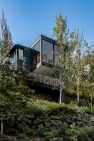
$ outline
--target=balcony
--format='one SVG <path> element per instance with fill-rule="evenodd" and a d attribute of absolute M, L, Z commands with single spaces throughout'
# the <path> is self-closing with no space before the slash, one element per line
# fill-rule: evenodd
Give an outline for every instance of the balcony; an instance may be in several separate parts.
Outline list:
<path fill-rule="evenodd" d="M 43 85 L 45 85 L 49 87 L 51 87 L 55 89 L 59 88 L 59 83 L 58 79 L 48 76 L 47 76 L 33 72 L 32 72 L 28 74 L 29 79 L 30 78 L 35 82 L 39 83 Z"/>

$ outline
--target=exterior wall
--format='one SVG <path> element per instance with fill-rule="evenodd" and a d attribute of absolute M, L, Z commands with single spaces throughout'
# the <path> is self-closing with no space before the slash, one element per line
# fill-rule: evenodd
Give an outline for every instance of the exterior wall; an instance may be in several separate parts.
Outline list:
<path fill-rule="evenodd" d="M 19 45 L 15 45 L 11 50 L 10 52 L 10 56 L 9 61 L 11 57 L 14 53 L 15 54 L 15 58 L 16 57 L 14 62 L 10 61 L 11 65 L 14 65 L 15 67 L 16 68 L 23 67 L 27 70 L 32 71 L 34 69 L 33 58 L 33 50 L 29 48 Z M 19 52 L 20 50 L 21 52 L 22 53 Z"/>
<path fill-rule="evenodd" d="M 33 70 L 33 50 L 30 49 L 25 47 L 24 49 L 23 47 L 23 59 L 19 59 L 19 49 L 17 49 L 17 66 L 20 67 L 25 67 L 25 69 L 30 71 Z"/>

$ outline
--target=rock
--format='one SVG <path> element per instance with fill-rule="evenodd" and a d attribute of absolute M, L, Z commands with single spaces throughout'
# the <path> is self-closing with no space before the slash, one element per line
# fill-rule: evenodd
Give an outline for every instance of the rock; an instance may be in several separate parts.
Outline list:
<path fill-rule="evenodd" d="M 51 123 L 46 121 L 45 124 L 46 127 L 50 127 L 51 125 Z"/>
<path fill-rule="evenodd" d="M 57 131 L 61 128 L 54 126 L 50 126 L 49 128 L 53 133 L 53 131 Z"/>
<path fill-rule="evenodd" d="M 58 138 L 60 137 L 56 138 L 50 139 L 50 141 L 63 141 L 63 138 Z"/>
<path fill-rule="evenodd" d="M 62 124 L 63 123 L 59 120 L 51 120 L 51 125 L 58 126 Z"/>
<path fill-rule="evenodd" d="M 64 136 L 63 141 L 80 141 L 75 137 L 65 137 Z"/>
<path fill-rule="evenodd" d="M 90 119 L 90 121 L 94 123 L 94 117 L 93 115 Z"/>
<path fill-rule="evenodd" d="M 77 121 L 76 124 L 76 126 L 82 127 L 85 126 L 85 123 L 80 121 Z"/>
<path fill-rule="evenodd" d="M 43 124 L 39 124 L 38 127 L 38 129 L 36 130 L 40 131 L 40 130 L 44 129 L 44 125 Z"/>
<path fill-rule="evenodd" d="M 45 139 L 40 137 L 35 137 L 37 138 L 32 138 L 32 140 L 30 141 L 45 141 Z"/>
<path fill-rule="evenodd" d="M 60 120 L 60 117 L 56 116 L 51 116 L 51 119 L 58 120 Z"/>
<path fill-rule="evenodd" d="M 76 124 L 75 126 L 75 123 L 72 123 L 70 126 L 71 128 L 75 128 Z"/>
<path fill-rule="evenodd" d="M 40 118 L 36 118 L 38 119 L 34 120 L 34 124 L 38 124 L 42 123 L 42 120 Z"/>

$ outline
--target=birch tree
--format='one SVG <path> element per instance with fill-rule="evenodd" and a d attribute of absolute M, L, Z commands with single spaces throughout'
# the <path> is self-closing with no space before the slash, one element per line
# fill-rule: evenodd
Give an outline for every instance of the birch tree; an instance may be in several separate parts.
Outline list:
<path fill-rule="evenodd" d="M 59 103 L 62 103 L 62 97 L 63 93 L 62 93 L 65 87 L 66 77 L 66 55 L 68 44 L 68 33 L 66 20 L 61 14 L 58 16 L 56 16 L 56 24 L 54 28 L 53 29 L 54 35 L 58 48 L 58 64 L 57 66 L 58 72 L 59 88 L 60 94 L 59 99 Z"/>

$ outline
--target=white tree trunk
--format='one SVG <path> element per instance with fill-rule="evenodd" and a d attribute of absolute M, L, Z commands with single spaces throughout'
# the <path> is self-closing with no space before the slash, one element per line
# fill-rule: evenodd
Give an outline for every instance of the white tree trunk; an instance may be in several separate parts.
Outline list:
<path fill-rule="evenodd" d="M 62 87 L 60 85 L 60 93 L 59 102 L 61 105 L 62 101 Z"/>
<path fill-rule="evenodd" d="M 1 118 L 1 131 L 3 134 L 3 118 Z"/>
<path fill-rule="evenodd" d="M 79 104 L 79 76 L 77 79 L 77 101 Z"/>

